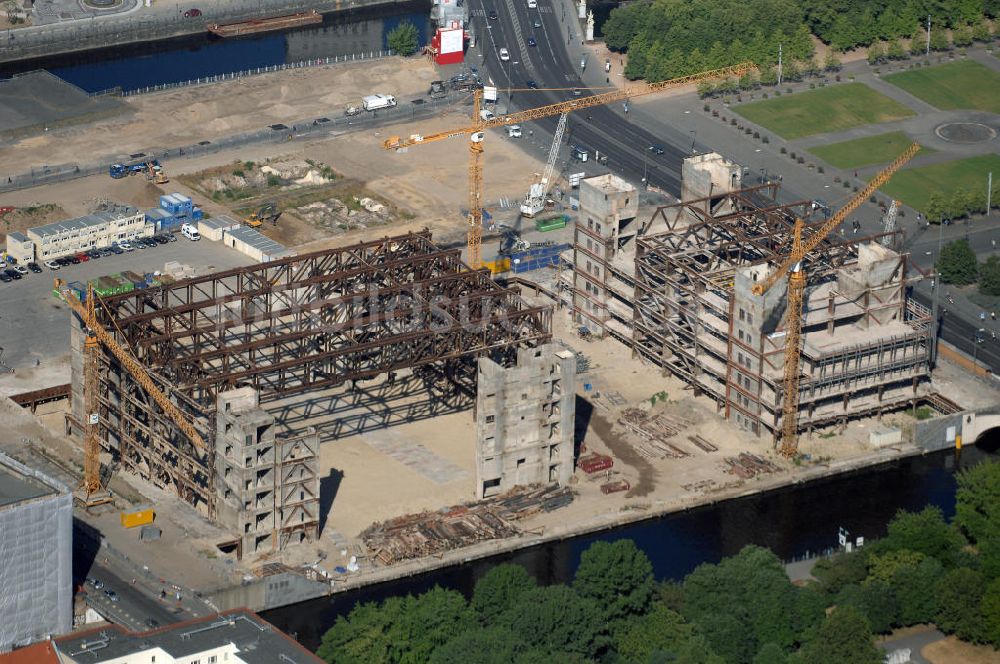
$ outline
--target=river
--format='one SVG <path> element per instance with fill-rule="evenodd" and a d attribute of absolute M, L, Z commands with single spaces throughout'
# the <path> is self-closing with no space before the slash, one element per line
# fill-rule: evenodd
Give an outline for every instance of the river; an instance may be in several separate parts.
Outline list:
<path fill-rule="evenodd" d="M 266 612 L 264 617 L 314 650 L 324 632 L 339 616 L 348 613 L 355 603 L 425 591 L 436 584 L 469 595 L 477 579 L 498 563 L 513 562 L 522 565 L 543 585 L 570 581 L 583 551 L 597 540 L 633 539 L 649 556 L 657 579 L 680 579 L 702 562 L 715 562 L 751 543 L 767 547 L 783 559 L 797 558 L 835 546 L 839 526 L 848 529 L 852 539 L 859 536 L 869 539 L 883 535 L 888 522 L 899 509 L 918 510 L 927 505 L 938 505 L 949 518 L 954 512 L 955 472 L 987 459 L 996 460 L 1000 434 L 995 433 L 985 446 L 965 448 L 959 455 L 949 451 L 908 458 L 888 465 L 629 525 L 618 529 L 542 545 L 513 553 L 320 599 Z"/>
<path fill-rule="evenodd" d="M 0 65 L 0 78 L 32 70 L 45 69 L 88 92 L 97 92 L 117 87 L 129 91 L 166 83 L 173 83 L 256 68 L 336 56 L 347 56 L 386 49 L 386 34 L 405 20 L 417 27 L 421 47 L 428 43 L 431 24 L 429 17 L 430 5 L 426 0 L 415 0 L 406 4 L 325 15 L 323 25 L 304 27 L 285 32 L 266 33 L 234 39 L 220 39 L 207 33 L 184 37 L 82 52 Z"/>

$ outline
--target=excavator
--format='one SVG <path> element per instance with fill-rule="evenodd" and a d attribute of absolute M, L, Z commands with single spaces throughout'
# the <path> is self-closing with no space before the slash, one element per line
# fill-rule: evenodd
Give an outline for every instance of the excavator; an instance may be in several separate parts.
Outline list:
<path fill-rule="evenodd" d="M 253 212 L 248 216 L 244 218 L 244 224 L 252 228 L 258 228 L 266 221 L 271 223 L 272 225 L 276 225 L 281 213 L 278 209 L 275 201 L 269 201 Z"/>
<path fill-rule="evenodd" d="M 159 185 L 169 183 L 169 179 L 161 165 L 158 163 L 148 162 L 145 164 L 146 168 L 146 179 Z"/>

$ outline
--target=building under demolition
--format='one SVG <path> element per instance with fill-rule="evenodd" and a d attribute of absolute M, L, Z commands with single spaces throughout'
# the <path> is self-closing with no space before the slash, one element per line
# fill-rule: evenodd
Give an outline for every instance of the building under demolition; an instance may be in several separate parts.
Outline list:
<path fill-rule="evenodd" d="M 809 201 L 778 203 L 778 183 L 742 186 L 743 169 L 715 154 L 696 156 L 684 162 L 683 202 L 658 208 L 648 220 L 637 220 L 637 191 L 612 174 L 582 181 L 580 194 L 581 212 L 576 228 L 571 270 L 561 274 L 564 298 L 577 324 L 596 334 L 615 337 L 653 364 L 683 379 L 696 392 L 713 398 L 726 418 L 756 435 L 777 437 L 781 429 L 785 326 L 786 282 L 782 280 L 762 296 L 750 290 L 781 262 L 791 245 L 796 217 L 805 221 L 804 238 L 824 222 L 823 210 Z M 893 233 L 856 239 L 830 235 L 803 261 L 809 281 L 804 301 L 798 427 L 804 430 L 908 406 L 928 396 L 932 323 L 929 311 L 908 297 L 908 287 L 919 277 L 909 273 L 909 257 L 891 249 Z"/>
<path fill-rule="evenodd" d="M 528 306 L 515 290 L 496 285 L 487 269 L 473 271 L 461 262 L 459 249 L 441 250 L 425 232 L 372 241 L 192 278 L 169 285 L 101 298 L 98 320 L 138 362 L 195 427 L 206 447 L 196 447 L 103 345 L 98 366 L 98 438 L 117 465 L 160 486 L 169 486 L 235 535 L 230 543 L 240 553 L 275 550 L 293 542 L 314 540 L 320 524 L 318 448 L 321 439 L 335 438 L 340 413 L 317 406 L 324 391 L 379 377 L 387 386 L 436 387 L 435 400 L 447 402 L 451 392 L 475 393 L 478 357 L 502 367 L 513 365 L 520 350 L 547 343 L 551 333 L 551 306 Z M 83 332 L 76 316 L 71 337 L 73 385 L 70 428 L 80 432 L 85 415 L 84 392 Z M 274 416 L 293 395 L 300 395 L 325 423 L 321 434 L 298 418 Z M 562 451 L 555 477 L 565 478 L 571 465 Z M 539 412 L 534 428 L 546 426 Z M 565 428 L 557 413 L 548 418 Z M 535 377 L 551 387 L 549 375 Z"/>

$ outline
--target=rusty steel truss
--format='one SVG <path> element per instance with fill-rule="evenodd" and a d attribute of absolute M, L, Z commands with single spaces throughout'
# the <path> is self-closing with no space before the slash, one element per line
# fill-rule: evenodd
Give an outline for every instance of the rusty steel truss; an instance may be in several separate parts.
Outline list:
<path fill-rule="evenodd" d="M 369 379 L 383 373 L 437 364 L 444 366 L 486 354 L 501 361 L 515 353 L 518 346 L 545 343 L 551 336 L 551 306 L 527 306 L 516 289 L 502 288 L 492 281 L 488 270 L 471 270 L 460 260 L 460 249 L 444 250 L 435 245 L 428 230 L 224 271 L 155 288 L 100 298 L 97 317 L 136 358 L 210 442 L 215 425 L 216 396 L 221 392 L 246 385 L 257 389 L 262 404 L 296 393 L 334 387 L 351 380 Z M 106 352 L 100 366 L 101 440 L 123 466 L 163 486 L 172 485 L 189 503 L 205 503 L 211 513 L 214 499 L 211 455 L 197 451 Z"/>

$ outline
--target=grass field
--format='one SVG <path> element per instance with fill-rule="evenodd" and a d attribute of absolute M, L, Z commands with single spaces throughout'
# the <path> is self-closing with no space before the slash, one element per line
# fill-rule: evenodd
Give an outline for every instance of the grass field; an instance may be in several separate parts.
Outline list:
<path fill-rule="evenodd" d="M 901 171 L 895 174 L 889 182 L 881 188 L 883 192 L 919 210 L 925 211 L 930 194 L 938 190 L 947 196 L 960 187 L 970 191 L 980 188 L 984 191 L 987 185 L 987 175 L 990 171 L 1000 174 L 1000 155 L 989 154 L 965 159 L 952 161 Z"/>
<path fill-rule="evenodd" d="M 884 80 L 897 86 L 939 109 L 972 109 L 996 113 L 1000 113 L 1000 74 L 974 61 L 965 60 L 948 64 L 909 71 L 885 76 Z"/>
<path fill-rule="evenodd" d="M 749 120 L 767 128 L 788 140 L 811 135 L 845 130 L 853 127 L 902 119 L 915 115 L 910 109 L 860 83 L 849 83 L 794 94 L 773 99 L 739 105 L 733 109 Z"/>
<path fill-rule="evenodd" d="M 810 148 L 809 151 L 836 168 L 849 169 L 890 162 L 902 153 L 913 142 L 903 131 L 897 131 L 878 135 Z M 933 151 L 922 147 L 920 153 L 928 153 Z"/>

